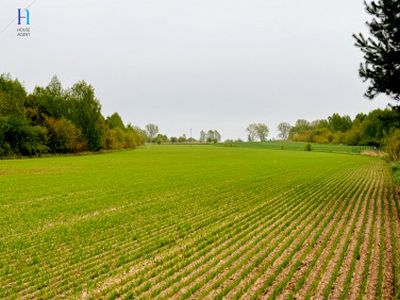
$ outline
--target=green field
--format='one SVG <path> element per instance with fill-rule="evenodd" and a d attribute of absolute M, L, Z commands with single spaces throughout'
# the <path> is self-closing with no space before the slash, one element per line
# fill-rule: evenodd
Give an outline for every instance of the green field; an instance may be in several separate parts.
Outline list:
<path fill-rule="evenodd" d="M 145 146 L 135 150 L 100 155 L 0 161 L 0 298 L 90 298 L 94 299 L 171 298 L 275 298 L 356 299 L 360 297 L 388 299 L 399 296 L 400 209 L 397 188 L 393 183 L 386 163 L 378 158 L 311 151 L 280 151 L 258 148 L 199 146 Z"/>
<path fill-rule="evenodd" d="M 364 151 L 369 150 L 373 150 L 375 147 L 367 146 L 350 146 L 344 145 L 326 144 L 310 143 L 302 142 L 280 141 L 269 141 L 265 142 L 235 142 L 231 144 L 233 147 L 246 148 L 256 148 L 263 149 L 282 150 L 303 151 L 306 144 L 311 144 L 311 151 L 322 152 L 335 153 L 358 154 Z M 221 143 L 216 146 L 226 146 L 226 143 Z"/>

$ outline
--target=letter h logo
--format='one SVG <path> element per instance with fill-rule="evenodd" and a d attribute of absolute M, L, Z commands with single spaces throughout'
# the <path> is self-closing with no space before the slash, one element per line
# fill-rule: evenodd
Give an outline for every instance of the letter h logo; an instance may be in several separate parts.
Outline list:
<path fill-rule="evenodd" d="M 27 9 L 23 9 L 21 14 L 21 10 L 19 7 L 18 12 L 18 25 L 21 25 L 21 19 L 26 19 L 26 25 L 30 25 L 29 18 L 29 10 Z M 23 13 L 25 10 L 26 15 L 24 17 Z"/>

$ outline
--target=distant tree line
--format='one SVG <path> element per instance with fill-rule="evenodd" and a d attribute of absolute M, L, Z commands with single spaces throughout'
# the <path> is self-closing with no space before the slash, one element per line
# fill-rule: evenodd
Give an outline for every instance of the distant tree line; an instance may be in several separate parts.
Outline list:
<path fill-rule="evenodd" d="M 159 133 L 159 128 L 157 125 L 150 123 L 145 126 L 147 135 L 146 142 L 149 143 L 163 144 L 192 143 L 217 143 L 221 141 L 221 137 L 220 133 L 216 130 L 210 130 L 206 132 L 203 130 L 201 130 L 199 139 L 198 140 L 192 137 L 188 138 L 186 134 L 182 134 L 182 135 L 178 137 L 174 136 L 168 137 L 167 135 Z"/>
<path fill-rule="evenodd" d="M 70 88 L 64 90 L 58 78 L 54 76 L 47 87 L 36 87 L 32 93 L 28 94 L 25 89 L 19 81 L 3 74 L 0 78 L 0 157 L 9 156 L 32 156 L 50 153 L 76 153 L 86 151 L 98 151 L 104 149 L 111 149 L 134 148 L 144 143 L 147 137 L 146 132 L 130 124 L 125 125 L 117 112 L 106 118 L 101 114 L 101 106 L 99 100 L 95 97 L 94 88 L 84 81 L 77 82 Z"/>
<path fill-rule="evenodd" d="M 326 119 L 321 119 L 310 122 L 306 120 L 302 119 L 297 120 L 295 126 L 290 127 L 288 138 L 293 141 L 297 141 L 312 142 L 326 144 L 365 145 L 374 146 L 378 147 L 386 144 L 387 139 L 394 134 L 399 127 L 398 120 L 398 115 L 396 111 L 389 109 L 382 110 L 376 109 L 367 114 L 360 113 L 353 120 L 347 115 L 341 116 L 336 113 Z M 281 130 L 282 137 L 284 135 Z"/>

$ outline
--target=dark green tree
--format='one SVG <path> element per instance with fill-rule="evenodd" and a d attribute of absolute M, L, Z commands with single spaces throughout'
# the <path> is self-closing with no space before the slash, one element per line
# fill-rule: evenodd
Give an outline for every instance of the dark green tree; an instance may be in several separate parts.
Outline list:
<path fill-rule="evenodd" d="M 118 113 L 115 113 L 108 117 L 107 118 L 107 123 L 110 129 L 118 128 L 125 129 L 125 127 L 121 117 L 120 117 Z"/>
<path fill-rule="evenodd" d="M 72 87 L 68 92 L 68 119 L 72 121 L 77 127 L 81 129 L 84 137 L 88 144 L 89 151 L 97 151 L 102 148 L 101 138 L 104 133 L 101 124 L 101 107 L 100 102 L 96 98 L 94 92 L 94 88 L 86 83 L 85 81 L 80 81 L 72 86 Z"/>
<path fill-rule="evenodd" d="M 345 132 L 351 129 L 352 125 L 352 121 L 350 117 L 348 115 L 344 115 L 342 118 L 339 114 L 335 113 L 332 116 L 328 117 L 329 125 L 330 129 L 333 131 L 338 131 Z"/>
<path fill-rule="evenodd" d="M 372 37 L 365 38 L 363 34 L 353 35 L 356 40 L 356 45 L 364 54 L 365 62 L 360 65 L 359 74 L 364 81 L 369 81 L 369 86 L 364 96 L 372 99 L 379 94 L 383 93 L 398 101 L 400 100 L 400 1 L 396 0 L 376 0 L 369 3 L 365 2 L 367 12 L 373 17 L 371 21 L 366 23 Z M 400 106 L 394 107 L 400 111 Z"/>
<path fill-rule="evenodd" d="M 24 104 L 26 100 L 27 96 L 25 89 L 18 80 L 12 80 L 10 75 L 6 75 L 2 74 L 0 77 L 0 114 L 4 116 L 17 116 L 23 118 L 24 116 Z"/>
<path fill-rule="evenodd" d="M 0 78 L 0 156 L 23 155 L 34 155 L 43 153 L 47 151 L 47 147 L 45 145 L 47 141 L 47 129 L 41 126 L 30 126 L 29 122 L 25 115 L 24 105 L 27 98 L 27 94 L 24 88 L 18 80 L 12 80 L 9 75 L 1 75 Z"/>
<path fill-rule="evenodd" d="M 70 109 L 66 100 L 65 93 L 62 87 L 61 83 L 55 75 L 51 80 L 47 87 L 35 87 L 32 97 L 28 98 L 26 102 L 26 106 L 36 109 L 41 114 L 58 119 L 64 117 L 68 116 L 68 109 Z"/>

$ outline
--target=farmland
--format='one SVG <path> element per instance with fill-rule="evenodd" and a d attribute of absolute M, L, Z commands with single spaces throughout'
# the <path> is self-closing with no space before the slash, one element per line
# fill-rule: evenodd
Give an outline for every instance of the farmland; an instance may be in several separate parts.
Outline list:
<path fill-rule="evenodd" d="M 186 146 L 146 146 L 136 150 L 99 155 L 0 161 L 0 298 L 49 298 L 60 297 L 94 299 L 170 298 L 321 299 L 390 299 L 399 296 L 400 198 L 384 160 L 359 155 L 233 147 Z"/>
<path fill-rule="evenodd" d="M 227 146 L 227 145 L 235 147 L 246 148 L 271 149 L 276 150 L 283 150 L 304 151 L 304 146 L 309 143 L 303 142 L 281 141 L 267 141 L 265 142 L 236 142 L 228 144 L 226 143 L 222 144 L 218 144 L 218 146 Z M 326 144 L 310 143 L 312 151 L 321 152 L 336 153 L 359 154 L 364 151 L 371 150 L 375 148 L 371 146 L 354 146 L 342 145 Z"/>

